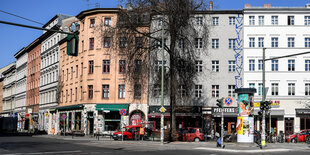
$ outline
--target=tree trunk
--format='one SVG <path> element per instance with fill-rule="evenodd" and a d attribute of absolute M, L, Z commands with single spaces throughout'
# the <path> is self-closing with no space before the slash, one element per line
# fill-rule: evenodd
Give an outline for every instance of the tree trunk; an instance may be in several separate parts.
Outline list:
<path fill-rule="evenodd" d="M 176 127 L 176 118 L 175 114 L 176 104 L 176 98 L 178 85 L 177 80 L 177 76 L 176 67 L 174 67 L 178 64 L 176 64 L 175 51 L 174 52 L 175 46 L 175 40 L 176 40 L 174 36 L 170 36 L 171 40 L 170 49 L 171 53 L 170 54 L 170 91 L 170 109 L 171 107 L 170 116 L 170 130 L 169 141 L 176 141 L 176 132 L 177 134 Z"/>

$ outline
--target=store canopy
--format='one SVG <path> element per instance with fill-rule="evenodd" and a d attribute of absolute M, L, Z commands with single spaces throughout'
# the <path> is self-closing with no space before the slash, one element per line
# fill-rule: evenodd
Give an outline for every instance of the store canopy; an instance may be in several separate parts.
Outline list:
<path fill-rule="evenodd" d="M 75 105 L 67 106 L 58 107 L 55 109 L 59 111 L 60 110 L 67 110 L 80 109 L 84 107 L 84 105 L 82 104 L 77 104 L 79 105 Z"/>
<path fill-rule="evenodd" d="M 102 110 L 115 111 L 120 111 L 122 109 L 128 110 L 129 105 L 127 104 L 97 104 L 96 106 L 96 110 L 100 110 L 104 111 Z"/>

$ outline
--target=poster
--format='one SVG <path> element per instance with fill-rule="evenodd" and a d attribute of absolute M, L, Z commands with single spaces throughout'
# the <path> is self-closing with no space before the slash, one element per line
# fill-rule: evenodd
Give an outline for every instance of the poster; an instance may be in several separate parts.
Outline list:
<path fill-rule="evenodd" d="M 243 135 L 243 117 L 237 117 L 237 128 L 236 128 L 238 136 L 239 135 Z"/>
<path fill-rule="evenodd" d="M 238 103 L 239 101 L 238 106 L 238 116 L 248 116 L 249 114 L 249 105 L 246 106 L 242 101 L 249 101 L 249 95 L 247 94 L 242 94 L 238 95 Z"/>

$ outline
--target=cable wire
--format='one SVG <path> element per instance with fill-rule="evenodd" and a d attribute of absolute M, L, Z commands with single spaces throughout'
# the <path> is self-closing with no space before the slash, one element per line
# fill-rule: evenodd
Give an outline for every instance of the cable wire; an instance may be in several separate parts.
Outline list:
<path fill-rule="evenodd" d="M 16 17 L 21 18 L 25 20 L 27 20 L 41 25 L 45 25 L 41 23 L 30 19 L 27 19 L 27 18 L 16 15 L 2 10 L 0 10 L 0 12 L 2 12 Z"/>

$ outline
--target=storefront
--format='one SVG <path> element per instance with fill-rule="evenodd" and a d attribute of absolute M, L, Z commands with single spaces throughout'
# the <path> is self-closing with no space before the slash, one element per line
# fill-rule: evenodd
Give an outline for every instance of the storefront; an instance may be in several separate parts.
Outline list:
<path fill-rule="evenodd" d="M 237 113 L 237 107 L 225 107 L 223 108 L 224 122 L 224 131 L 227 131 L 229 135 L 230 134 L 233 133 L 236 131 Z M 211 109 L 213 121 L 214 122 L 213 125 L 214 133 L 219 132 L 217 133 L 221 133 L 221 120 L 222 108 L 216 107 L 212 107 Z"/>
<path fill-rule="evenodd" d="M 309 129 L 310 129 L 310 109 L 295 109 L 296 111 L 296 117 L 300 117 L 300 130 Z"/>

